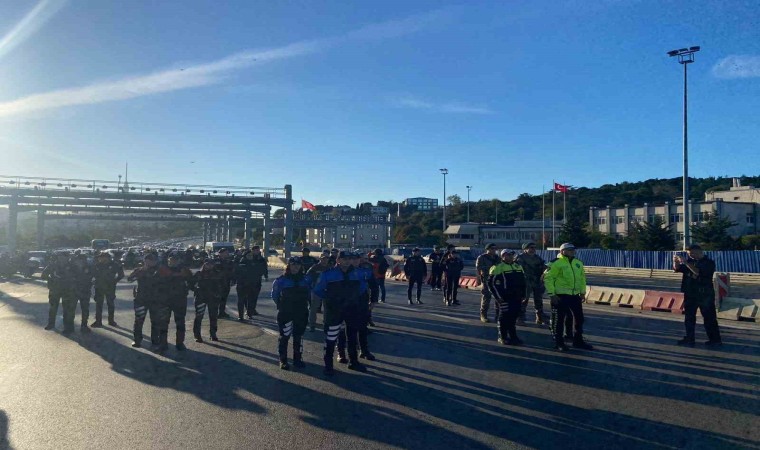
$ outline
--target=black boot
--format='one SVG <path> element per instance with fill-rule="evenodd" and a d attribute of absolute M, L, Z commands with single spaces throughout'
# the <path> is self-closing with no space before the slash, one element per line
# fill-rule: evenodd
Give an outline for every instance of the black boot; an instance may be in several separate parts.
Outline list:
<path fill-rule="evenodd" d="M 579 333 L 575 333 L 573 341 L 573 347 L 576 348 L 587 350 L 592 350 L 593 346 L 584 341 L 583 336 Z"/>
<path fill-rule="evenodd" d="M 306 366 L 302 359 L 303 348 L 302 341 L 302 336 L 293 336 L 293 365 L 298 368 L 302 368 Z"/>
<path fill-rule="evenodd" d="M 159 333 L 159 341 L 158 345 L 157 352 L 161 353 L 165 352 L 168 348 L 168 330 L 160 330 Z"/>
<path fill-rule="evenodd" d="M 193 334 L 196 342 L 200 343 L 204 342 L 203 341 L 201 334 L 201 323 L 197 318 L 194 322 L 193 327 Z"/>
<path fill-rule="evenodd" d="M 184 343 L 185 338 L 185 334 L 186 332 L 184 330 L 180 331 L 178 329 L 176 337 L 176 347 L 178 351 L 185 351 L 187 348 Z"/>

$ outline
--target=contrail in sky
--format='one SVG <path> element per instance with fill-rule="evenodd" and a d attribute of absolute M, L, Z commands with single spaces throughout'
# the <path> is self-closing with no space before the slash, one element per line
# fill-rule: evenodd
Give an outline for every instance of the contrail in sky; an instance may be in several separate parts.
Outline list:
<path fill-rule="evenodd" d="M 0 59 L 36 32 L 65 5 L 66 0 L 41 0 L 33 9 L 6 34 L 0 40 Z"/>
<path fill-rule="evenodd" d="M 381 40 L 404 36 L 451 20 L 453 9 L 447 8 L 398 20 L 369 25 L 340 36 L 313 40 L 302 41 L 271 49 L 243 51 L 213 62 L 199 64 L 179 69 L 171 69 L 127 77 L 114 81 L 100 82 L 80 87 L 69 88 L 31 95 L 14 100 L 0 103 L 0 117 L 14 116 L 19 114 L 69 106 L 93 104 L 127 99 L 220 83 L 234 71 L 259 64 L 325 51 L 335 46 L 349 42 Z"/>

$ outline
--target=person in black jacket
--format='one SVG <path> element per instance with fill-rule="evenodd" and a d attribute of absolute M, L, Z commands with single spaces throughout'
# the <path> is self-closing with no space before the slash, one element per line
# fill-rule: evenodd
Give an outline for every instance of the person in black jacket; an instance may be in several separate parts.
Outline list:
<path fill-rule="evenodd" d="M 377 300 L 381 303 L 385 303 L 386 297 L 386 293 L 385 280 L 387 271 L 390 266 L 383 254 L 383 250 L 380 248 L 375 248 L 369 260 L 373 267 L 373 273 L 380 292 L 380 298 Z"/>
<path fill-rule="evenodd" d="M 303 348 L 302 339 L 308 320 L 311 283 L 309 277 L 304 274 L 300 257 L 291 257 L 288 261 L 284 274 L 276 279 L 273 284 L 271 296 L 277 307 L 277 321 L 280 335 L 278 343 L 278 351 L 280 362 L 280 369 L 289 370 L 287 353 L 289 340 L 293 335 L 293 366 L 300 368 L 305 367 L 302 358 Z"/>
<path fill-rule="evenodd" d="M 93 270 L 89 267 L 86 255 L 80 254 L 74 259 L 71 269 L 73 277 L 73 295 L 68 303 L 69 305 L 64 304 L 64 329 L 73 329 L 77 303 L 80 303 L 81 315 L 81 324 L 80 328 L 81 332 L 86 333 L 91 331 L 87 323 L 89 312 L 89 304 L 94 275 Z"/>
<path fill-rule="evenodd" d="M 307 247 L 302 247 L 302 255 L 300 258 L 304 274 L 307 273 L 310 268 L 314 265 L 318 263 L 318 260 L 314 257 L 310 255 L 310 249 Z"/>
<path fill-rule="evenodd" d="M 459 281 L 463 267 L 464 269 L 463 260 L 459 256 L 456 250 L 452 250 L 446 260 L 442 261 L 442 269 L 445 275 L 445 282 L 444 303 L 449 306 L 454 305 L 460 305 L 457 296 L 459 285 Z"/>
<path fill-rule="evenodd" d="M 412 291 L 415 284 L 417 285 L 416 300 L 418 304 L 422 305 L 421 299 L 422 285 L 427 275 L 427 267 L 423 258 L 420 254 L 420 248 L 414 248 L 412 256 L 405 261 L 403 269 L 408 281 L 408 299 L 409 305 L 413 305 L 412 296 Z"/>
<path fill-rule="evenodd" d="M 217 333 L 218 327 L 218 304 L 221 298 L 223 281 L 220 272 L 215 269 L 213 260 L 207 258 L 202 265 L 201 270 L 194 274 L 191 284 L 194 295 L 195 316 L 193 326 L 193 332 L 195 341 L 199 343 L 203 342 L 201 331 L 202 321 L 206 311 L 208 309 L 210 324 L 210 336 L 212 341 L 218 341 Z"/>
<path fill-rule="evenodd" d="M 262 277 L 268 277 L 268 268 L 266 260 L 260 254 L 259 248 L 255 246 L 251 251 L 244 251 L 240 262 L 235 268 L 235 273 L 236 287 L 238 299 L 238 321 L 245 322 L 244 313 L 246 313 L 248 320 L 259 314 L 256 310 L 257 300 L 262 287 Z"/>
<path fill-rule="evenodd" d="M 680 255 L 673 255 L 673 270 L 683 274 L 682 279 L 681 290 L 684 294 L 685 337 L 678 341 L 679 345 L 693 346 L 695 342 L 696 313 L 699 308 L 704 320 L 704 326 L 708 339 L 704 344 L 708 346 L 718 346 L 722 344 L 716 313 L 715 296 L 713 284 L 713 276 L 715 272 L 715 262 L 705 255 L 701 247 L 694 243 L 687 248 L 688 257 L 685 261 Z"/>
<path fill-rule="evenodd" d="M 179 256 L 173 252 L 168 258 L 168 264 L 160 268 L 159 273 L 161 278 L 164 297 L 163 299 L 166 303 L 165 315 L 161 316 L 163 320 L 159 332 L 159 351 L 164 351 L 167 347 L 167 340 L 168 328 L 172 313 L 173 315 L 176 328 L 176 346 L 177 350 L 182 351 L 186 350 L 184 343 L 186 331 L 185 319 L 187 311 L 187 298 L 193 275 L 191 271 L 186 267 L 182 266 Z"/>
<path fill-rule="evenodd" d="M 219 250 L 215 268 L 220 272 L 222 283 L 222 290 L 218 308 L 219 311 L 218 318 L 229 318 L 230 316 L 226 312 L 226 306 L 228 297 L 230 292 L 231 286 L 235 284 L 234 274 L 235 264 L 229 253 L 228 249 L 224 248 Z"/>
<path fill-rule="evenodd" d="M 487 285 L 496 302 L 496 306 L 500 311 L 498 322 L 498 342 L 507 345 L 520 345 L 524 342 L 517 337 L 516 326 L 517 319 L 520 314 L 522 301 L 526 293 L 526 283 L 523 269 L 515 260 L 516 251 L 504 248 L 501 252 L 501 261 L 490 268 Z"/>
<path fill-rule="evenodd" d="M 50 257 L 47 265 L 41 275 L 41 279 L 46 280 L 49 293 L 48 297 L 49 301 L 49 310 L 48 321 L 45 330 L 51 330 L 55 328 L 55 323 L 58 309 L 67 290 L 71 288 L 67 283 L 68 261 L 68 255 L 62 254 L 53 254 Z"/>
<path fill-rule="evenodd" d="M 158 298 L 160 294 L 159 289 L 160 281 L 158 271 L 157 255 L 153 253 L 149 253 L 144 256 L 143 265 L 132 272 L 127 279 L 131 282 L 137 281 L 137 286 L 133 289 L 134 301 L 133 307 L 134 309 L 135 319 L 133 329 L 133 339 L 132 347 L 140 347 L 143 337 L 142 331 L 144 322 L 148 312 L 150 312 L 151 330 L 151 341 L 153 346 L 159 345 L 158 320 L 156 307 Z"/>
<path fill-rule="evenodd" d="M 107 304 L 108 312 L 108 324 L 111 326 L 118 326 L 114 319 L 115 309 L 116 288 L 117 282 L 124 278 L 124 272 L 121 264 L 113 261 L 110 254 L 106 252 L 102 252 L 97 257 L 96 263 L 93 268 L 95 280 L 95 291 L 94 295 L 95 307 L 95 320 L 90 327 L 97 328 L 102 327 L 102 312 L 104 300 Z"/>
<path fill-rule="evenodd" d="M 431 264 L 431 273 L 430 282 L 431 290 L 435 291 L 436 290 L 440 291 L 442 286 L 442 278 L 444 271 L 443 265 L 444 259 L 443 253 L 439 247 L 435 245 L 433 253 L 429 255 L 428 259 Z"/>

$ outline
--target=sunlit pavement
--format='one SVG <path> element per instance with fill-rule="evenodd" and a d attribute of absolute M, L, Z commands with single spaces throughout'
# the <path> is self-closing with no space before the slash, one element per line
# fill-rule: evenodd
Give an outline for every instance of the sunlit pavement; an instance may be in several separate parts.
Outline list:
<path fill-rule="evenodd" d="M 282 371 L 277 364 L 274 306 L 263 292 L 259 301 L 261 315 L 249 324 L 220 319 L 219 343 L 196 343 L 190 338 L 194 311 L 190 297 L 187 319 L 189 351 L 179 353 L 172 344 L 164 356 L 131 347 L 131 285 L 119 284 L 117 327 L 107 327 L 86 335 L 61 336 L 60 309 L 56 332 L 42 330 L 47 318 L 47 290 L 40 281 L 0 282 L 0 448 L 34 449 L 91 448 L 283 448 L 600 448 L 759 448 L 760 442 L 758 390 L 760 327 L 733 322 L 721 324 L 725 344 L 717 351 L 703 347 L 704 333 L 698 324 L 698 346 L 690 349 L 674 345 L 682 335 L 682 316 L 614 311 L 605 306 L 587 308 L 586 336 L 594 351 L 554 352 L 546 326 L 527 325 L 519 328 L 525 347 L 507 347 L 497 344 L 495 326 L 478 322 L 478 293 L 461 290 L 459 307 L 444 307 L 437 292 L 423 291 L 424 305 L 407 306 L 405 285 L 388 282 L 388 303 L 377 306 L 370 345 L 377 358 L 366 373 L 351 372 L 336 362 L 337 375 L 329 379 L 322 374 L 322 331 L 306 332 L 305 369 Z M 227 311 L 235 318 L 234 287 Z M 209 336 L 206 316 L 203 336 Z"/>

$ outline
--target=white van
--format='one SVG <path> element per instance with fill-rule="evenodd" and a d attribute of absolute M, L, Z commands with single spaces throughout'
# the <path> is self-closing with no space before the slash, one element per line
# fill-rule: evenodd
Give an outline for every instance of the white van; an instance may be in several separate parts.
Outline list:
<path fill-rule="evenodd" d="M 234 243 L 230 242 L 207 242 L 205 245 L 205 251 L 210 255 L 215 254 L 223 248 L 227 248 L 230 252 L 234 252 L 235 248 Z"/>

